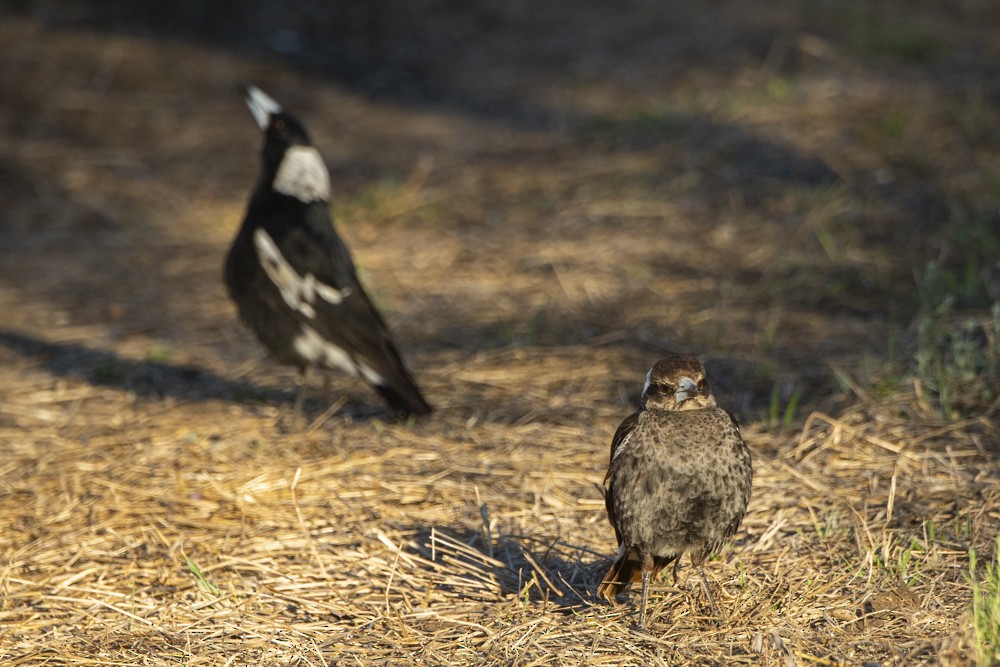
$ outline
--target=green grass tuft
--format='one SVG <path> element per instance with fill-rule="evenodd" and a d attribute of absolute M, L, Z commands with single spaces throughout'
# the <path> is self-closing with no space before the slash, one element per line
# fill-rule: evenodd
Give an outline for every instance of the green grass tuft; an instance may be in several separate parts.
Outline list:
<path fill-rule="evenodd" d="M 917 329 L 916 375 L 920 378 L 923 388 L 935 403 L 941 418 L 953 419 L 993 403 L 1000 394 L 1000 354 L 997 347 L 1000 336 L 1000 302 L 994 304 L 987 319 L 956 319 L 949 316 L 952 309 L 950 300 L 946 302 L 934 312 L 921 317 Z"/>
<path fill-rule="evenodd" d="M 189 570 L 192 574 L 199 589 L 217 598 L 222 596 L 222 592 L 218 585 L 208 578 L 198 565 L 186 555 L 182 555 Z"/>
<path fill-rule="evenodd" d="M 995 214 L 958 206 L 955 210 L 955 218 L 944 236 L 947 251 L 944 260 L 929 262 L 917 283 L 919 314 L 916 326 L 915 376 L 920 381 L 928 403 L 933 405 L 942 418 L 953 419 L 991 406 L 1000 394 L 1000 292 L 997 288 L 997 278 L 1000 274 L 1000 228 Z"/>
<path fill-rule="evenodd" d="M 673 140 L 681 136 L 694 120 L 693 114 L 671 109 L 640 109 L 624 115 L 599 117 L 592 122 L 589 128 L 589 134 L 596 140 L 616 145 L 631 145 Z"/>
<path fill-rule="evenodd" d="M 871 57 L 885 57 L 906 63 L 925 63 L 930 62 L 942 55 L 948 47 L 946 40 L 923 23 L 903 16 L 892 16 L 876 10 L 876 6 L 863 1 L 854 3 L 844 3 L 841 7 L 840 22 L 846 31 L 849 43 L 860 54 Z"/>
<path fill-rule="evenodd" d="M 148 361 L 159 364 L 165 364 L 169 363 L 173 355 L 169 347 L 158 344 L 150 345 L 148 352 Z"/>
<path fill-rule="evenodd" d="M 969 551 L 969 571 L 968 578 L 972 585 L 973 597 L 972 615 L 977 665 L 984 667 L 997 664 L 1000 659 L 1000 567 L 995 556 L 1000 550 L 1000 537 L 998 535 L 993 560 L 987 563 L 981 580 L 977 571 L 978 559 L 975 550 Z"/>
<path fill-rule="evenodd" d="M 801 387 L 795 385 L 783 406 L 781 384 L 775 383 L 772 389 L 767 417 L 762 420 L 769 430 L 775 430 L 791 426 L 795 419 L 802 392 Z"/>

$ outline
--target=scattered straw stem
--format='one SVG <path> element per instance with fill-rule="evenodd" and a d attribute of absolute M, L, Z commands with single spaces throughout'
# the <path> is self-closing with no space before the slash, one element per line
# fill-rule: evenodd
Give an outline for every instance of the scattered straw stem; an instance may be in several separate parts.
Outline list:
<path fill-rule="evenodd" d="M 387 615 L 391 611 L 390 598 L 390 591 L 392 586 L 393 580 L 402 550 L 402 542 L 395 549 L 395 555 L 390 570 L 384 593 L 385 610 Z"/>
<path fill-rule="evenodd" d="M 329 574 L 326 569 L 319 552 L 314 539 L 305 524 L 301 511 L 297 496 L 297 485 L 301 476 L 302 468 L 298 467 L 291 483 L 290 488 L 294 507 L 298 523 L 310 546 L 310 549 L 318 567 L 325 578 L 329 579 Z"/>

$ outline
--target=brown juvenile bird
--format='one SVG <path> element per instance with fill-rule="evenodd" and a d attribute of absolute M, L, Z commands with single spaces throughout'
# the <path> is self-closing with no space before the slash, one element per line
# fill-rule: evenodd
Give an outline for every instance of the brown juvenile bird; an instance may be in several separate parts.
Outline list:
<path fill-rule="evenodd" d="M 618 555 L 596 592 L 610 602 L 630 583 L 642 582 L 639 624 L 644 627 L 649 579 L 676 560 L 675 572 L 681 556 L 687 552 L 700 573 L 711 602 L 716 606 L 700 565 L 736 532 L 745 514 L 751 491 L 752 470 L 750 453 L 742 439 L 736 421 L 729 412 L 717 406 L 708 386 L 704 367 L 693 355 L 677 354 L 660 359 L 648 372 L 639 409 L 623 421 L 613 437 L 609 468 L 604 481 L 606 508 L 619 545 Z"/>

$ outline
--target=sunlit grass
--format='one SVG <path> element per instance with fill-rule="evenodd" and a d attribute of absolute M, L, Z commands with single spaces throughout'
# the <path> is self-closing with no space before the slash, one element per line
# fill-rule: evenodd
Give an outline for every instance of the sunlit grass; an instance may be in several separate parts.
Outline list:
<path fill-rule="evenodd" d="M 978 571 L 979 557 L 975 550 L 970 550 L 968 578 L 972 586 L 973 598 L 971 611 L 975 638 L 976 662 L 981 667 L 995 666 L 1000 658 L 1000 565 L 997 561 L 997 553 L 1000 553 L 1000 537 L 998 537 L 993 558 L 987 560 L 982 572 Z"/>

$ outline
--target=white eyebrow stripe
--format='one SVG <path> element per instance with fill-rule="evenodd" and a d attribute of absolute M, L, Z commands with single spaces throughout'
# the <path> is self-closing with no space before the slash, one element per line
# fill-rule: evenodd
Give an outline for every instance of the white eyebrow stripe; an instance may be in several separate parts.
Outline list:
<path fill-rule="evenodd" d="M 644 386 L 641 394 L 645 397 L 651 384 L 651 378 L 653 367 L 651 367 L 646 375 Z"/>

